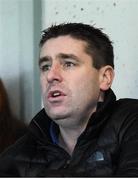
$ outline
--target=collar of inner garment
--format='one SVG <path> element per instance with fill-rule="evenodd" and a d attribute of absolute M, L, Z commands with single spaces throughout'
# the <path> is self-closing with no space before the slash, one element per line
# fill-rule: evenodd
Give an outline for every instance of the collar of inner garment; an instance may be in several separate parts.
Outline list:
<path fill-rule="evenodd" d="M 59 141 L 58 142 L 59 128 L 58 126 L 55 122 L 51 121 L 50 128 L 50 136 L 53 143 L 54 144 L 58 145 Z"/>

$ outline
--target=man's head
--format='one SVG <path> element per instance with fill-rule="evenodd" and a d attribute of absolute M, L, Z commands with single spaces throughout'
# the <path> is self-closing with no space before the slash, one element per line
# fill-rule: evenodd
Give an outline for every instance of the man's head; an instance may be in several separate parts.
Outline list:
<path fill-rule="evenodd" d="M 68 23 L 66 24 L 61 24 L 53 26 L 43 31 L 42 37 L 40 41 L 40 48 L 42 47 L 47 40 L 61 36 L 69 35 L 75 39 L 82 40 L 86 42 L 87 44 L 86 48 L 86 52 L 92 57 L 93 61 L 93 65 L 96 69 L 100 69 L 102 67 L 106 65 L 109 65 L 113 67 L 114 69 L 114 59 L 113 48 L 112 43 L 106 34 L 105 34 L 99 29 L 89 25 L 80 23 Z"/>
<path fill-rule="evenodd" d="M 40 72 L 40 76 L 44 106 L 47 113 L 54 121 L 63 126 L 69 127 L 80 126 L 84 126 L 92 113 L 96 110 L 98 100 L 99 101 L 104 101 L 104 92 L 110 88 L 113 78 L 114 74 L 113 67 L 113 51 L 111 43 L 109 39 L 99 30 L 89 26 L 90 25 L 76 24 L 68 24 L 53 26 L 44 32 L 40 44 L 40 57 L 39 62 Z"/>

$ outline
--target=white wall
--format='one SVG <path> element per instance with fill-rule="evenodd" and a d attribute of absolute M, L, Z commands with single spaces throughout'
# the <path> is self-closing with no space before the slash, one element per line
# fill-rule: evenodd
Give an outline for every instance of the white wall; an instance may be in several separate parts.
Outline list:
<path fill-rule="evenodd" d="M 16 4 L 16 1 L 8 1 L 0 0 L 0 76 L 4 82 L 8 91 L 10 98 L 10 99 L 13 103 L 12 104 L 12 108 L 15 109 L 19 116 L 20 109 L 19 102 L 20 97 L 19 86 L 19 73 L 20 65 L 18 62 L 20 58 L 19 45 L 19 26 L 16 25 L 19 23 L 19 15 L 18 17 L 19 12 L 18 8 Z"/>
<path fill-rule="evenodd" d="M 108 34 L 114 43 L 115 59 L 115 65 L 116 77 L 113 85 L 113 89 L 115 92 L 118 98 L 129 97 L 134 98 L 138 98 L 138 55 L 138 19 L 137 21 L 138 13 L 138 0 L 43 0 L 43 11 L 42 22 L 43 22 L 42 29 L 46 28 L 52 24 L 58 23 L 71 22 L 82 22 L 91 24 L 104 29 L 104 32 Z"/>
<path fill-rule="evenodd" d="M 37 66 L 38 58 L 38 42 L 41 26 L 40 18 L 41 8 L 41 1 L 34 0 L 0 0 L 0 77 L 4 82 L 9 96 L 12 109 L 15 114 L 21 119 L 27 122 L 31 120 L 31 119 L 41 106 L 41 102 L 40 91 Z"/>

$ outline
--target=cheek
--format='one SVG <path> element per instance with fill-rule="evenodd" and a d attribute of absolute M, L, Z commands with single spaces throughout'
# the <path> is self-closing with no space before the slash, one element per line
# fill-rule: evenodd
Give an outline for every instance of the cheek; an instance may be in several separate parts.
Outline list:
<path fill-rule="evenodd" d="M 73 94 L 74 97 L 75 95 L 78 99 L 82 99 L 84 100 L 90 98 L 92 97 L 90 96 L 95 96 L 97 97 L 99 93 L 100 88 L 99 87 L 98 79 L 96 78 L 86 78 L 86 75 L 85 77 L 83 76 L 82 78 L 78 78 L 76 81 L 75 78 L 73 82 L 72 80 L 71 87 Z"/>
<path fill-rule="evenodd" d="M 72 95 L 75 100 L 76 101 L 80 99 L 82 99 L 82 95 L 84 95 L 86 91 L 87 85 L 86 80 L 85 80 L 82 78 L 75 78 L 71 81 L 69 82 L 72 82 L 68 84 L 70 89 L 71 89 L 72 93 Z"/>
<path fill-rule="evenodd" d="M 42 94 L 44 94 L 46 90 L 47 84 L 46 79 L 44 77 L 40 77 L 40 82 Z"/>

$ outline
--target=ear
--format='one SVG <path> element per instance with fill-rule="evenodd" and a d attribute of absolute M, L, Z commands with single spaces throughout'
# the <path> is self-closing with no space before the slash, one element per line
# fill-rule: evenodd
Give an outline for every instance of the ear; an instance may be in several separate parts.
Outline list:
<path fill-rule="evenodd" d="M 108 90 L 111 86 L 114 78 L 114 69 L 110 66 L 109 65 L 102 67 L 99 71 L 100 75 L 99 76 L 100 86 L 100 90 L 104 91 Z"/>

